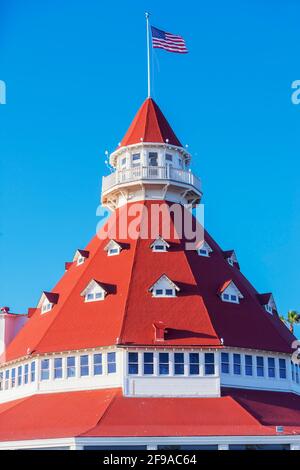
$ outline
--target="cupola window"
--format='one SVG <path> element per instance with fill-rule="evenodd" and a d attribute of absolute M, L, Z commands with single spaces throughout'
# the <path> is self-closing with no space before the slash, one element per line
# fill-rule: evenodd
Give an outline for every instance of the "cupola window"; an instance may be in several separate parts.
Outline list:
<path fill-rule="evenodd" d="M 91 302 L 104 300 L 107 293 L 105 289 L 103 288 L 99 282 L 93 279 L 92 279 L 84 290 L 82 291 L 81 296 L 83 296 L 85 300 L 85 302 Z"/>
<path fill-rule="evenodd" d="M 162 275 L 150 288 L 149 291 L 152 292 L 152 296 L 155 297 L 176 297 L 177 292 L 180 290 L 178 286 L 169 279 L 166 275 Z"/>
<path fill-rule="evenodd" d="M 140 165 L 140 154 L 138 153 L 134 154 L 132 156 L 132 167 L 136 167 Z"/>
<path fill-rule="evenodd" d="M 158 156 L 157 152 L 149 152 L 149 166 L 158 166 Z"/>
<path fill-rule="evenodd" d="M 165 157 L 166 161 L 166 162 L 171 163 L 173 162 L 173 156 L 170 154 L 166 153 Z"/>

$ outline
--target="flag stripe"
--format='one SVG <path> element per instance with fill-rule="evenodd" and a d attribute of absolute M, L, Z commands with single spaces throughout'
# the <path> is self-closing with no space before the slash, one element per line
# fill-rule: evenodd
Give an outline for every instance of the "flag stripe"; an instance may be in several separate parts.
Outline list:
<path fill-rule="evenodd" d="M 172 47 L 176 47 L 182 49 L 186 49 L 186 46 L 184 45 L 179 44 L 175 44 L 168 42 L 163 41 L 155 39 L 153 39 L 153 44 L 168 45 L 170 45 Z"/>

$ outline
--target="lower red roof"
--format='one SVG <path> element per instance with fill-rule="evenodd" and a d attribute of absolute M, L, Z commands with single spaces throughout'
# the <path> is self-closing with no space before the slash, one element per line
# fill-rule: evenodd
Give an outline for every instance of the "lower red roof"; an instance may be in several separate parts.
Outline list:
<path fill-rule="evenodd" d="M 0 441 L 24 440 L 71 437 L 116 437 L 171 436 L 258 435 L 276 435 L 275 425 L 285 425 L 284 434 L 300 434 L 300 397 L 289 393 L 251 391 L 232 389 L 224 389 L 221 398 L 151 398 L 123 397 L 121 389 L 110 389 L 108 390 L 84 391 L 35 395 L 0 405 Z"/>

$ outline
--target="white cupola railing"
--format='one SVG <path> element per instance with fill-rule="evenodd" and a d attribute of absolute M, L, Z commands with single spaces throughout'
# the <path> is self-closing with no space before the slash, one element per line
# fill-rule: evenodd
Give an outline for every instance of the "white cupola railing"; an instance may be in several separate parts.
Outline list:
<path fill-rule="evenodd" d="M 158 180 L 173 181 L 190 185 L 197 189 L 199 191 L 201 191 L 201 180 L 190 171 L 174 168 L 169 165 L 164 166 L 140 166 L 116 171 L 107 176 L 103 177 L 102 184 L 102 191 L 105 192 L 110 190 L 115 186 L 122 184 L 129 183 L 139 180 L 151 180 L 153 181 Z"/>

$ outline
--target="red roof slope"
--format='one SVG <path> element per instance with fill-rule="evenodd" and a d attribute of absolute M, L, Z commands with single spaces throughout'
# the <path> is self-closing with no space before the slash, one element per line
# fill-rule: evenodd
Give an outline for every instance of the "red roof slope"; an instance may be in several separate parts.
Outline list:
<path fill-rule="evenodd" d="M 162 346 L 182 346 L 221 347 L 223 338 L 224 345 L 289 353 L 294 338 L 276 314 L 270 315 L 261 305 L 257 297 L 257 292 L 237 268 L 229 265 L 224 258 L 222 250 L 206 232 L 205 238 L 213 250 L 209 257 L 199 256 L 196 251 L 185 250 L 185 239 L 177 240 L 174 234 L 178 230 L 176 218 L 174 223 L 171 219 L 170 247 L 166 253 L 154 253 L 149 246 L 153 237 L 122 240 L 127 242 L 119 256 L 108 256 L 104 249 L 108 239 L 94 238 L 87 247 L 90 257 L 82 265 L 73 264 L 53 289 L 59 296 L 58 302 L 50 311 L 42 314 L 38 308 L 6 350 L 6 361 L 30 354 L 82 349 L 115 344 L 138 345 L 152 345 L 156 342 L 153 323 L 161 321 L 165 324 L 167 332 Z M 180 289 L 176 298 L 153 298 L 149 289 L 162 274 L 166 274 Z M 93 278 L 110 287 L 104 301 L 85 303 L 81 293 Z M 228 279 L 232 280 L 244 297 L 239 304 L 223 302 L 218 294 L 219 287 Z M 140 218 L 150 227 L 153 201 L 144 201 L 142 205 L 150 216 Z M 127 205 L 117 211 L 116 225 L 131 206 Z M 168 203 L 155 201 L 164 207 L 169 208 Z M 157 233 L 161 233 L 161 227 L 157 227 Z M 101 233 L 108 229 L 106 224 Z"/>
<path fill-rule="evenodd" d="M 260 422 L 266 426 L 274 426 L 281 425 L 290 429 L 295 427 L 300 428 L 300 398 L 297 394 L 265 391 L 259 390 L 248 390 L 224 388 L 222 391 L 222 396 L 230 396 Z"/>
<path fill-rule="evenodd" d="M 194 435 L 226 434 L 264 434 L 263 429 L 256 420 L 246 412 L 229 397 L 216 399 L 170 398 L 124 398 L 118 389 L 89 391 L 35 395 L 31 397 L 0 405 L 0 441 L 11 440 L 81 436 L 99 436 Z M 81 411 L 78 416 L 79 406 Z"/>
<path fill-rule="evenodd" d="M 263 392 L 233 389 L 225 389 L 221 398 L 152 398 L 124 397 L 120 389 L 68 392 L 36 395 L 0 405 L 0 441 L 73 437 L 179 436 L 244 435 L 276 435 L 275 425 L 285 425 L 284 434 L 300 433 L 300 397 L 292 394 L 276 392 Z"/>
<path fill-rule="evenodd" d="M 133 121 L 123 139 L 120 146 L 125 146 L 133 144 L 140 143 L 141 141 L 148 142 L 166 143 L 167 139 L 169 144 L 181 147 L 182 146 L 165 117 L 158 106 L 151 97 L 146 99 L 137 113 Z"/>

